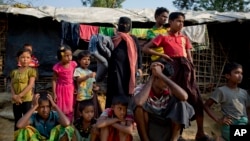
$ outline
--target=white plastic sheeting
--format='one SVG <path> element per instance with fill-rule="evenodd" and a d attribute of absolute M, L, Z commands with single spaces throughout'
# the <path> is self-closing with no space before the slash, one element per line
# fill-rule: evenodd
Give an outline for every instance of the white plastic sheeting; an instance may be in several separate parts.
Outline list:
<path fill-rule="evenodd" d="M 149 8 L 141 9 L 132 9 L 110 8 L 84 7 L 80 8 L 57 8 L 49 6 L 45 6 L 30 8 L 16 8 L 9 5 L 0 5 L 0 13 L 8 13 L 26 15 L 33 16 L 38 18 L 51 17 L 55 20 L 60 21 L 65 21 L 73 23 L 108 23 L 112 24 L 117 22 L 118 18 L 122 16 L 126 16 L 131 18 L 133 22 L 154 22 L 154 13 L 155 9 L 147 9 Z M 250 19 L 250 13 L 236 12 L 222 12 L 222 13 L 215 11 L 180 11 L 186 14 L 186 20 L 194 24 L 200 24 L 212 22 L 223 22 L 242 21 Z"/>

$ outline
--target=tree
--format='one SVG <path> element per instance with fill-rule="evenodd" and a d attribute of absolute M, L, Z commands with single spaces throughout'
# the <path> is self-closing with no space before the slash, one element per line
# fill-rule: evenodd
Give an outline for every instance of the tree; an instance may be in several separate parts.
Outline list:
<path fill-rule="evenodd" d="M 81 1 L 84 7 L 85 6 L 97 7 L 101 7 L 116 8 L 120 8 L 122 7 L 122 3 L 126 0 L 81 0 Z"/>
<path fill-rule="evenodd" d="M 190 10 L 196 10 L 194 11 L 201 10 L 215 10 L 221 12 L 233 11 L 238 12 L 242 12 L 249 11 L 249 8 L 247 7 L 250 3 L 250 0 L 174 0 L 173 3 L 175 7 L 179 9 Z"/>

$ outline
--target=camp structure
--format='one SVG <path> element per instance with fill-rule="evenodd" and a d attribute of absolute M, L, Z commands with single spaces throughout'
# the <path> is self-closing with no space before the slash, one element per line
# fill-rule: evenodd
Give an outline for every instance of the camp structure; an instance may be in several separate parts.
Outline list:
<path fill-rule="evenodd" d="M 74 51 L 80 49 L 87 49 L 89 36 L 82 34 L 86 30 L 78 28 L 85 27 L 98 28 L 98 32 L 102 29 L 103 33 L 112 34 L 112 29 L 122 15 L 132 18 L 133 33 L 140 39 L 141 46 L 146 42 L 145 35 L 145 31 L 154 25 L 154 9 L 132 9 L 110 8 L 83 7 L 81 8 L 57 8 L 49 6 L 34 7 L 13 5 L 0 5 L 0 71 L 1 75 L 0 86 L 1 91 L 6 91 L 7 87 L 8 76 L 11 70 L 16 67 L 16 52 L 21 48 L 24 43 L 31 43 L 34 47 L 34 55 L 38 58 L 40 63 L 39 70 L 39 79 L 36 83 L 42 83 L 46 85 L 51 81 L 52 67 L 57 61 L 56 56 L 56 51 L 60 44 L 65 43 L 69 44 Z M 185 26 L 183 33 L 189 36 L 194 46 L 193 53 L 194 62 L 196 69 L 197 79 L 199 86 L 203 93 L 211 90 L 221 85 L 225 82 L 222 73 L 223 68 L 226 62 L 231 61 L 235 61 L 243 65 L 244 73 L 244 78 L 241 86 L 248 89 L 250 79 L 249 69 L 250 43 L 247 34 L 250 33 L 250 13 L 228 12 L 221 13 L 216 11 L 180 11 L 186 14 Z M 145 78 L 147 77 L 148 60 L 148 56 L 144 55 L 143 62 Z M 143 31 L 140 35 L 137 31 Z"/>

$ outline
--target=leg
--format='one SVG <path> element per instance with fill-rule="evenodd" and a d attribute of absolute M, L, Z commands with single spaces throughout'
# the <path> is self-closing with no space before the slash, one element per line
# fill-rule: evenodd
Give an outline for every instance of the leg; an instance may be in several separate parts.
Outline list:
<path fill-rule="evenodd" d="M 172 132 L 171 141 L 177 141 L 179 138 L 181 129 L 181 125 L 177 123 L 172 121 L 171 123 L 172 123 L 171 127 L 172 125 Z"/>
<path fill-rule="evenodd" d="M 135 122 L 137 123 L 137 127 L 140 138 L 143 141 L 149 141 L 148 132 L 148 116 L 147 111 L 146 113 L 142 107 L 136 107 L 134 114 L 135 118 Z"/>
<path fill-rule="evenodd" d="M 14 131 L 18 130 L 18 127 L 17 129 L 16 125 L 18 121 L 22 116 L 22 114 L 21 105 L 19 105 L 13 104 L 13 108 L 14 118 L 15 122 L 14 123 Z"/>
<path fill-rule="evenodd" d="M 201 97 L 199 96 L 197 100 L 197 103 L 199 103 L 195 105 L 200 105 L 197 109 L 197 106 L 194 106 L 195 114 L 195 118 L 197 126 L 197 129 L 196 138 L 204 137 L 206 136 L 204 132 L 203 121 L 204 123 L 204 112 L 203 103 Z"/>
<path fill-rule="evenodd" d="M 109 133 L 109 127 L 103 127 L 105 128 L 101 128 L 100 137 L 101 141 L 107 141 Z"/>

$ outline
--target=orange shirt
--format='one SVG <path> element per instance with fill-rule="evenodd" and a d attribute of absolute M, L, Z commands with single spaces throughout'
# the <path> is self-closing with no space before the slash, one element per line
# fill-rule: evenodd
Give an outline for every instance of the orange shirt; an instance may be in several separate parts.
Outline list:
<path fill-rule="evenodd" d="M 192 47 L 191 43 L 187 36 L 184 35 L 180 33 L 178 35 L 174 35 L 169 33 L 169 35 L 164 35 L 166 36 L 160 35 L 158 35 L 154 40 L 153 38 L 153 42 L 158 48 L 158 46 L 162 46 L 164 50 L 164 53 L 168 55 L 170 57 L 187 57 L 187 52 L 185 51 L 192 48 Z"/>

